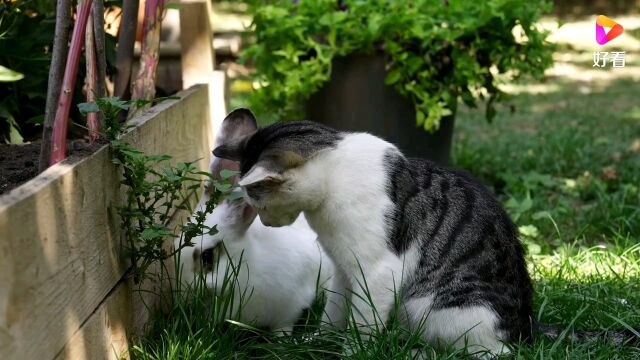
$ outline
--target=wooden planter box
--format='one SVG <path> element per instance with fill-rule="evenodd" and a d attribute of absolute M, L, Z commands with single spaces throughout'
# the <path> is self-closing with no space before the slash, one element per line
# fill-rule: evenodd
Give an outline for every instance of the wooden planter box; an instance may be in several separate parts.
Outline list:
<path fill-rule="evenodd" d="M 121 253 L 121 232 L 116 208 L 121 195 L 120 174 L 112 163 L 107 145 L 91 155 L 73 164 L 62 163 L 55 165 L 25 184 L 0 197 L 0 358 L 21 360 L 34 359 L 113 359 L 126 354 L 131 336 L 139 333 L 148 319 L 148 312 L 127 278 L 123 277 L 127 267 Z M 163 102 L 137 117 L 134 122 L 137 126 L 124 136 L 125 141 L 148 154 L 170 154 L 176 162 L 198 160 L 199 169 L 207 169 L 213 138 L 210 117 L 208 86 L 196 86 L 178 94 L 181 99 Z"/>
<path fill-rule="evenodd" d="M 449 162 L 455 115 L 443 118 L 439 130 L 431 134 L 416 126 L 416 115 L 414 105 L 398 93 L 393 87 L 385 85 L 384 80 L 386 75 L 384 55 L 380 54 L 373 55 L 353 55 L 333 61 L 331 79 L 321 90 L 310 98 L 307 105 L 307 116 L 309 120 L 317 121 L 338 129 L 348 131 L 365 131 L 381 137 L 395 144 L 408 156 L 426 158 L 445 165 Z"/>

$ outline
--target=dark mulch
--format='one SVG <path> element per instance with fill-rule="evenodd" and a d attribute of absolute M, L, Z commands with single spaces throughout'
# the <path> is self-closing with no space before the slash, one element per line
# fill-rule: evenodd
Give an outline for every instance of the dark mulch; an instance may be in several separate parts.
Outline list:
<path fill-rule="evenodd" d="M 40 140 L 30 142 L 20 145 L 0 144 L 0 194 L 6 193 L 34 177 L 38 174 L 38 170 L 39 156 L 41 144 Z M 85 140 L 73 140 L 69 142 L 68 161 L 74 162 L 93 153 L 107 142 L 101 141 L 93 145 L 89 145 Z"/>
<path fill-rule="evenodd" d="M 0 194 L 7 192 L 37 175 L 38 171 L 38 160 L 40 149 L 40 141 L 33 142 L 20 145 L 0 144 Z"/>

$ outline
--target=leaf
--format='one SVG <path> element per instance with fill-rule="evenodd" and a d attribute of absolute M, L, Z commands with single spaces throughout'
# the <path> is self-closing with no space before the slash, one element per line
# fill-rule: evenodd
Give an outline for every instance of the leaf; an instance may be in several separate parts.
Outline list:
<path fill-rule="evenodd" d="M 213 184 L 216 189 L 221 192 L 225 192 L 231 189 L 233 185 L 229 184 L 222 184 L 218 182 L 214 181 Z"/>
<path fill-rule="evenodd" d="M 531 215 L 533 220 L 538 220 L 544 218 L 551 218 L 551 215 L 549 211 L 539 211 Z"/>
<path fill-rule="evenodd" d="M 7 68 L 1 65 L 0 66 L 0 82 L 13 82 L 18 81 L 24 78 L 24 74 L 18 72 Z"/>
<path fill-rule="evenodd" d="M 12 144 L 21 144 L 25 141 L 24 140 L 19 131 L 17 127 L 17 123 L 16 125 L 10 123 L 9 142 Z"/>
<path fill-rule="evenodd" d="M 97 103 L 95 102 L 85 102 L 77 105 L 78 109 L 82 115 L 85 115 L 89 113 L 93 113 L 100 112 L 100 110 Z"/>
<path fill-rule="evenodd" d="M 237 171 L 226 169 L 224 169 L 220 171 L 220 175 L 223 180 L 226 180 L 240 173 Z"/>
<path fill-rule="evenodd" d="M 472 108 L 476 108 L 477 106 L 475 100 L 475 99 L 472 94 L 469 90 L 465 88 L 461 93 L 461 97 L 465 105 Z"/>
<path fill-rule="evenodd" d="M 527 237 L 534 238 L 538 236 L 539 232 L 537 227 L 533 225 L 522 225 L 524 226 L 519 226 L 518 229 L 519 234 L 520 234 Z"/>
<path fill-rule="evenodd" d="M 146 228 L 148 229 L 144 229 L 141 235 L 141 238 L 145 240 L 151 239 L 156 237 L 160 236 L 159 232 L 152 228 Z"/>
<path fill-rule="evenodd" d="M 531 198 L 530 197 L 526 197 L 520 204 L 520 208 L 519 209 L 521 213 L 523 213 L 529 210 L 530 210 L 533 205 L 533 202 Z"/>
<path fill-rule="evenodd" d="M 527 250 L 528 254 L 535 255 L 536 255 L 540 254 L 542 250 L 541 246 L 535 243 L 528 241 L 526 242 Z"/>
<path fill-rule="evenodd" d="M 27 123 L 38 125 L 42 126 L 44 122 L 44 114 L 40 114 L 42 115 L 37 115 L 27 120 Z"/>
<path fill-rule="evenodd" d="M 9 136 L 7 140 L 10 144 L 22 144 L 24 140 L 19 131 L 19 127 L 15 119 L 6 109 L 2 108 L 0 112 L 0 117 L 5 117 L 9 127 Z"/>
<path fill-rule="evenodd" d="M 425 116 L 424 112 L 420 110 L 416 110 L 416 125 L 419 127 L 423 127 L 425 122 Z"/>
<path fill-rule="evenodd" d="M 395 68 L 388 72 L 386 77 L 385 78 L 385 84 L 388 85 L 392 85 L 398 82 L 402 77 L 402 72 L 400 68 Z"/>
<path fill-rule="evenodd" d="M 147 157 L 150 161 L 154 161 L 158 162 L 170 160 L 172 157 L 169 155 L 164 154 L 162 155 L 151 155 Z"/>
<path fill-rule="evenodd" d="M 233 191 L 226 196 L 226 199 L 230 201 L 242 198 L 244 195 L 245 194 L 241 191 Z"/>

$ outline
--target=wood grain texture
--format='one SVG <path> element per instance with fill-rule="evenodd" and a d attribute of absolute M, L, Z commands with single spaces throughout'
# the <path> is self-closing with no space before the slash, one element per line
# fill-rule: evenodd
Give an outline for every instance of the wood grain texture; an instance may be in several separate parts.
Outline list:
<path fill-rule="evenodd" d="M 121 255 L 121 232 L 116 208 L 121 194 L 118 171 L 110 162 L 109 148 L 105 146 L 90 156 L 72 165 L 65 162 L 55 165 L 22 186 L 0 197 L 0 355 L 5 359 L 102 358 L 105 348 L 111 348 L 111 336 L 93 337 L 96 319 L 91 322 L 92 315 L 108 313 L 111 324 L 117 317 L 126 329 L 141 329 L 143 321 L 135 321 L 139 318 L 146 319 L 145 308 L 136 303 L 130 291 L 124 292 L 132 310 L 120 314 L 103 307 L 108 294 L 118 299 L 123 296 L 115 287 L 121 281 L 127 265 Z M 212 140 L 208 91 L 207 86 L 198 86 L 178 94 L 182 99 L 163 102 L 135 119 L 136 127 L 123 137 L 130 144 L 149 154 L 170 154 L 176 161 L 190 161 L 201 159 L 197 164 L 200 169 L 207 169 Z M 67 356 L 63 354 L 81 354 L 73 348 L 63 350 L 70 340 L 79 336 L 83 339 L 75 342 L 84 344 L 86 356 Z M 108 334 L 109 330 L 105 327 L 100 334 Z M 117 304 L 121 300 L 110 300 Z"/>
<path fill-rule="evenodd" d="M 129 344 L 128 335 L 130 331 L 128 325 L 132 315 L 130 298 L 131 294 L 131 286 L 125 282 L 120 282 L 76 332 L 72 334 L 69 340 L 55 357 L 55 360 L 74 359 L 117 360 L 128 357 L 128 350 Z"/>

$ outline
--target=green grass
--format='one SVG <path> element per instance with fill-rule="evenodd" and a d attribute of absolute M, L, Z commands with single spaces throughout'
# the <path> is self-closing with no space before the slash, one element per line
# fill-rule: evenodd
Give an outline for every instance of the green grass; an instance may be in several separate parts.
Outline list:
<path fill-rule="evenodd" d="M 604 83 L 561 75 L 540 83 L 525 83 L 509 88 L 513 98 L 502 106 L 492 125 L 485 122 L 483 109 L 462 108 L 458 116 L 453 155 L 454 165 L 468 169 L 494 190 L 514 219 L 529 250 L 528 260 L 535 287 L 535 317 L 542 322 L 578 329 L 606 329 L 640 325 L 640 104 L 637 100 L 640 84 L 620 75 Z M 250 327 L 224 321 L 211 305 L 213 294 L 198 289 L 195 294 L 180 295 L 167 314 L 157 316 L 149 336 L 137 340 L 130 354 L 137 359 L 238 359 L 259 358 L 294 359 L 412 359 L 411 347 L 421 345 L 425 358 L 444 359 L 460 359 L 468 356 L 454 351 L 436 351 L 392 322 L 387 331 L 365 341 L 351 328 L 346 331 L 330 331 L 317 334 L 317 317 L 311 312 L 292 336 L 275 336 Z M 568 339 L 550 340 L 537 334 L 531 344 L 514 344 L 514 354 L 523 359 L 640 359 L 640 349 L 613 345 L 604 341 L 572 341 Z"/>
<path fill-rule="evenodd" d="M 374 339 L 363 340 L 351 326 L 347 331 L 325 331 L 317 335 L 318 315 L 308 312 L 292 336 L 276 336 L 250 326 L 224 320 L 224 297 L 217 297 L 201 287 L 180 292 L 167 314 L 157 313 L 149 336 L 138 340 L 131 353 L 133 359 L 241 359 L 266 358 L 295 359 L 412 359 L 412 349 L 419 347 L 427 358 L 442 359 L 461 359 L 469 357 L 460 351 L 437 351 L 421 341 L 417 335 L 408 333 L 392 321 L 385 332 L 374 332 Z M 577 329 L 590 329 L 623 328 L 625 324 L 640 324 L 640 286 L 637 281 L 640 276 L 640 246 L 619 238 L 619 243 L 609 247 L 580 248 L 574 245 L 564 246 L 552 255 L 533 255 L 530 268 L 536 284 L 536 316 L 541 322 L 566 326 L 570 324 Z M 631 347 L 619 347 L 602 341 L 574 342 L 564 339 L 550 340 L 537 335 L 532 344 L 516 344 L 513 352 L 520 357 L 529 359 L 633 359 L 640 355 L 639 350 Z"/>

